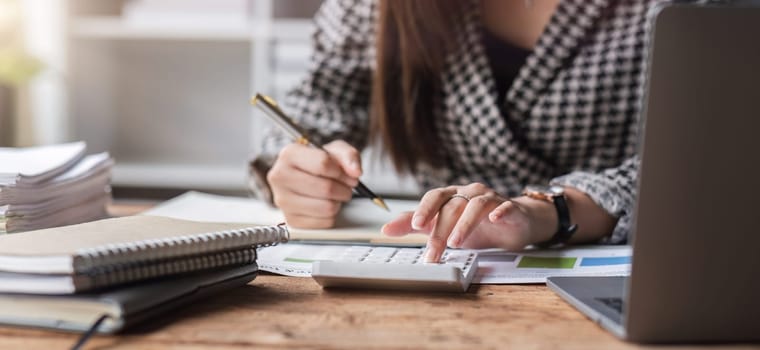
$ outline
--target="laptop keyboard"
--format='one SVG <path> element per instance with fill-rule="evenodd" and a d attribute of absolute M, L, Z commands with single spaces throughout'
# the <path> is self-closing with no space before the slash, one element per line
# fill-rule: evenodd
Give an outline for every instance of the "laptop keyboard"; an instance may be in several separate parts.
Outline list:
<path fill-rule="evenodd" d="M 610 297 L 612 298 L 596 298 L 596 300 L 615 310 L 619 313 L 622 314 L 623 310 L 623 306 L 624 302 L 622 298 L 614 297 Z"/>

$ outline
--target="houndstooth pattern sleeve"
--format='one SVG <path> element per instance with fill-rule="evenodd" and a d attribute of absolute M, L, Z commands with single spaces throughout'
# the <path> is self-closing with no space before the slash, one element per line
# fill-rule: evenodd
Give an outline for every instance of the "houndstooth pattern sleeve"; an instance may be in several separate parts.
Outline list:
<path fill-rule="evenodd" d="M 612 215 L 618 218 L 618 222 L 611 235 L 603 239 L 600 243 L 617 244 L 627 242 L 631 229 L 633 208 L 635 203 L 637 174 L 639 163 L 638 155 L 626 160 L 622 165 L 599 172 L 590 172 L 578 171 L 555 178 L 550 182 L 553 184 L 577 189 L 585 193 L 598 205 Z"/>
<path fill-rule="evenodd" d="M 552 179 L 551 184 L 575 188 L 586 194 L 598 205 L 610 214 L 619 218 L 612 234 L 602 239 L 599 243 L 615 244 L 628 243 L 631 238 L 633 219 L 633 214 L 637 193 L 637 183 L 640 160 L 638 154 L 624 160 L 621 165 L 597 171 L 580 170 Z M 643 14 L 643 21 L 639 22 L 641 42 L 641 47 L 648 47 L 649 43 L 652 21 L 656 13 L 656 5 L 666 2 L 657 0 L 649 3 L 642 2 L 643 8 L 635 11 Z M 638 78 L 641 83 L 635 85 L 636 95 L 642 98 L 646 71 L 646 50 L 637 60 L 640 67 Z M 634 132 L 629 135 L 629 148 L 638 143 L 638 132 Z M 695 3 L 709 3 L 709 0 L 700 0 Z M 631 9 L 635 9 L 636 4 L 632 3 Z"/>
<path fill-rule="evenodd" d="M 368 115 L 374 48 L 374 2 L 365 0 L 326 0 L 314 18 L 316 30 L 312 37 L 313 49 L 308 75 L 296 88 L 290 91 L 283 105 L 284 110 L 309 132 L 309 137 L 323 144 L 340 138 L 360 149 L 366 145 L 368 133 Z M 264 139 L 263 154 L 272 157 L 285 145 L 290 142 L 281 132 L 272 126 Z"/>

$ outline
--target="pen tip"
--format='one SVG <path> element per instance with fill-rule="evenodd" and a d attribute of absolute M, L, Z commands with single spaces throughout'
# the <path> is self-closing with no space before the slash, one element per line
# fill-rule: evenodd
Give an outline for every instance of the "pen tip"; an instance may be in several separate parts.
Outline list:
<path fill-rule="evenodd" d="M 373 198 L 372 201 L 378 206 L 390 212 L 390 210 L 383 200 L 381 198 L 377 197 L 375 198 Z"/>

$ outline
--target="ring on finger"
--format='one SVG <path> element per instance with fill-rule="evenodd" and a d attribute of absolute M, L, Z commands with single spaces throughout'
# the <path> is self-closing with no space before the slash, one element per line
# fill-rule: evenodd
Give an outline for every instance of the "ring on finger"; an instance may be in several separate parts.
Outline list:
<path fill-rule="evenodd" d="M 465 194 L 457 193 L 455 194 L 454 194 L 448 199 L 450 200 L 456 198 L 461 198 L 468 202 L 471 200 L 471 197 Z"/>

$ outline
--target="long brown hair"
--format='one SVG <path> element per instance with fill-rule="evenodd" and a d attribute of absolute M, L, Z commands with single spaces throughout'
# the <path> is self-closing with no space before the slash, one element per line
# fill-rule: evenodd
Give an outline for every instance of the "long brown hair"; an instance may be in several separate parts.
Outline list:
<path fill-rule="evenodd" d="M 441 165 L 441 160 L 436 157 L 437 139 L 433 121 L 436 99 L 440 91 L 440 81 L 446 55 L 452 48 L 462 10 L 463 0 L 379 0 L 379 12 L 376 43 L 376 68 L 373 78 L 370 118 L 370 135 L 372 140 L 381 139 L 397 170 L 415 172 L 422 161 L 434 166 Z"/>

